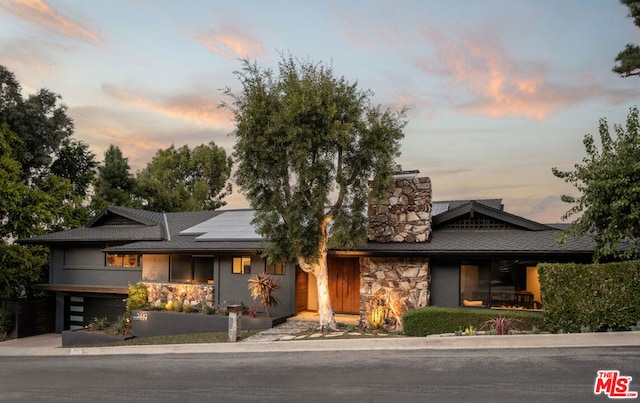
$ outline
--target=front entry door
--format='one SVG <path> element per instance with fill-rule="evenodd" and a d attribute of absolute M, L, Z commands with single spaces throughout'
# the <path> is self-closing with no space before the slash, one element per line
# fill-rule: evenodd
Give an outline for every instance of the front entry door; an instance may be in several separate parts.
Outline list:
<path fill-rule="evenodd" d="M 359 314 L 360 308 L 360 298 L 359 291 L 360 281 L 359 258 L 346 258 L 328 257 L 328 265 L 330 296 L 334 312 L 341 313 Z"/>

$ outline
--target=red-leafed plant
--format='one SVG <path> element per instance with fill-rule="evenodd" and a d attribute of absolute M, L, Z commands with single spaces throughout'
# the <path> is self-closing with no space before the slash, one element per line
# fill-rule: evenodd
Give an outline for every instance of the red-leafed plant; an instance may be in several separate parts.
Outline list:
<path fill-rule="evenodd" d="M 522 322 L 518 319 L 511 318 L 500 316 L 493 319 L 491 319 L 485 322 L 484 323 L 481 328 L 490 332 L 494 330 L 496 334 L 501 335 L 507 335 L 519 330 L 518 325 Z"/>

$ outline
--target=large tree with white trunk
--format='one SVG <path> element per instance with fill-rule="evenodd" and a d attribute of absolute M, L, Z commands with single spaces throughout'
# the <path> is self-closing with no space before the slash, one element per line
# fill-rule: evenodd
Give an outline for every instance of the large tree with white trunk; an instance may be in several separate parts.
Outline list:
<path fill-rule="evenodd" d="M 254 223 L 259 233 L 268 240 L 264 253 L 270 262 L 296 261 L 301 269 L 315 276 L 318 290 L 318 309 L 321 327 L 336 328 L 329 293 L 327 255 L 329 248 L 352 248 L 366 240 L 366 210 L 369 193 L 380 195 L 389 186 L 392 175 L 399 168 L 395 163 L 406 123 L 405 110 L 393 111 L 371 105 L 372 92 L 358 89 L 357 83 L 350 83 L 343 77 L 335 77 L 331 66 L 282 56 L 277 72 L 260 66 L 246 59 L 236 74 L 242 85 L 242 91 L 236 94 L 228 87 L 225 92 L 233 102 L 223 105 L 233 112 L 236 124 L 234 154 L 237 164 L 235 180 L 255 211 Z"/>

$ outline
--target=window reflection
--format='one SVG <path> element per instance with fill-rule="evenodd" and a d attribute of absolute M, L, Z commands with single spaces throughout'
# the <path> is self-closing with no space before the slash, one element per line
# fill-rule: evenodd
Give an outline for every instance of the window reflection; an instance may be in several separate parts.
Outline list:
<path fill-rule="evenodd" d="M 509 309 L 541 309 L 542 307 L 537 267 L 534 262 L 510 261 L 501 260 L 481 265 L 460 265 L 460 305 L 465 306 L 500 308 Z"/>

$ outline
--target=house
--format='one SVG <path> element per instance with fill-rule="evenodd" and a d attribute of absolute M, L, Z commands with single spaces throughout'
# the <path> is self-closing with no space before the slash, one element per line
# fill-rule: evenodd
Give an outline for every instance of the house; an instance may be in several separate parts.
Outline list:
<path fill-rule="evenodd" d="M 334 312 L 359 314 L 365 323 L 368 309 L 373 300 L 383 300 L 390 308 L 391 315 L 398 324 L 403 311 L 420 306 L 477 306 L 512 309 L 540 309 L 542 305 L 536 265 L 540 262 L 587 262 L 592 260 L 594 243 L 590 236 L 560 244 L 556 240 L 563 226 L 541 224 L 506 212 L 500 199 L 431 202 L 431 181 L 412 172 L 396 178 L 394 187 L 385 198 L 370 202 L 368 242 L 355 250 L 330 250 L 329 255 L 330 292 Z M 106 316 L 113 319 L 123 312 L 129 284 L 141 281 L 148 286 L 150 303 L 158 305 L 171 299 L 198 306 L 204 304 L 217 307 L 229 303 L 252 303 L 246 282 L 251 274 L 267 273 L 280 281 L 281 287 L 277 294 L 281 304 L 272 314 L 286 316 L 317 308 L 316 280 L 290 262 L 270 265 L 261 254 L 265 243 L 251 225 L 253 210 L 225 210 L 179 213 L 159 213 L 114 206 L 106 208 L 84 227 L 22 240 L 23 244 L 46 244 L 51 250 L 49 283 L 37 287 L 56 294 L 56 331 L 78 328 L 91 322 L 93 318 Z"/>

